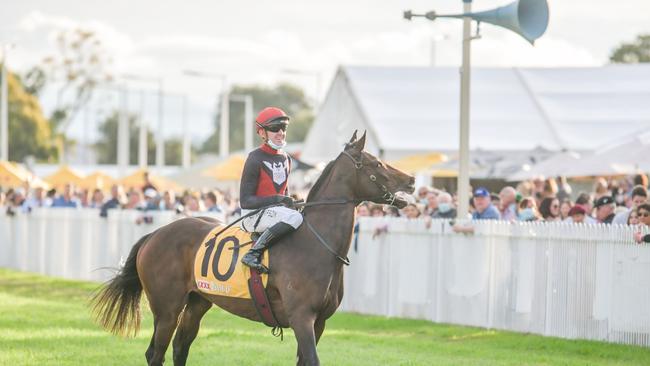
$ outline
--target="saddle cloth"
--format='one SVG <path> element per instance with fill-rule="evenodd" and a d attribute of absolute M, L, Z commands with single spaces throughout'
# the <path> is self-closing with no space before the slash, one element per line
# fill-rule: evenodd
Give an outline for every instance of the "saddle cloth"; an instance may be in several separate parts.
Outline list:
<path fill-rule="evenodd" d="M 242 264 L 240 260 L 250 249 L 252 245 L 247 243 L 251 242 L 251 234 L 242 230 L 237 226 L 233 226 L 217 236 L 215 235 L 224 228 L 218 225 L 204 238 L 201 245 L 196 254 L 194 262 L 194 278 L 199 291 L 208 294 L 249 299 L 251 298 L 247 282 L 250 277 L 250 268 Z M 266 267 L 270 264 L 266 250 L 261 261 Z M 261 277 L 265 288 L 268 280 L 268 275 L 264 273 Z M 238 246 L 243 244 L 248 244 L 242 247 Z"/>

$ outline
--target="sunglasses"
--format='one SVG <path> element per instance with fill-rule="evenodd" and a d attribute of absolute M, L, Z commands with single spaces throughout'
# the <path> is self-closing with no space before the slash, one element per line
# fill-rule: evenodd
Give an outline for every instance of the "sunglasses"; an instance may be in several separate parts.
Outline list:
<path fill-rule="evenodd" d="M 281 130 L 286 132 L 287 126 L 286 124 L 281 124 L 279 125 L 275 125 L 265 128 L 268 131 L 275 133 L 279 132 Z"/>
<path fill-rule="evenodd" d="M 650 212 L 639 212 L 637 216 L 638 217 L 650 217 Z"/>

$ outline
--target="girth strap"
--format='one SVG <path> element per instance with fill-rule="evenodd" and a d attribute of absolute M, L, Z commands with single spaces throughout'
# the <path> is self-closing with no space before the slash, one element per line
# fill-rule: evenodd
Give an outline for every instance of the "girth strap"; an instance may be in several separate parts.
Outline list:
<path fill-rule="evenodd" d="M 271 333 L 275 336 L 280 336 L 283 341 L 283 330 L 276 318 L 273 312 L 261 277 L 258 271 L 252 268 L 250 271 L 251 276 L 248 281 L 248 286 L 251 297 L 256 310 L 265 325 L 273 328 Z"/>

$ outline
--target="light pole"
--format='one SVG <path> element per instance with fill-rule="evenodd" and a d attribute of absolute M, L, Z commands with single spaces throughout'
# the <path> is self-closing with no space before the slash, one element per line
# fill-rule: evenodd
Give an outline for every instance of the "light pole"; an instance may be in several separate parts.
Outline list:
<path fill-rule="evenodd" d="M 449 36 L 446 34 L 440 34 L 432 37 L 431 41 L 430 58 L 430 65 L 431 67 L 435 67 L 437 62 L 437 42 L 449 39 Z"/>
<path fill-rule="evenodd" d="M 189 76 L 210 79 L 220 80 L 222 86 L 220 118 L 219 147 L 219 156 L 222 158 L 226 158 L 229 154 L 229 92 L 227 84 L 227 78 L 225 74 L 210 73 L 192 70 L 184 70 L 183 74 Z"/>
<path fill-rule="evenodd" d="M 463 35 L 460 98 L 459 168 L 458 181 L 458 207 L 457 214 L 459 219 L 464 219 L 469 211 L 469 138 L 470 104 L 470 41 L 480 38 L 479 33 L 480 22 L 486 22 L 509 29 L 520 35 L 532 44 L 535 40 L 543 35 L 548 25 L 548 5 L 546 0 L 519 0 L 503 7 L 476 13 L 471 13 L 471 6 L 472 0 L 463 0 L 463 14 L 439 15 L 434 11 L 430 11 L 424 14 L 414 14 L 409 10 L 402 13 L 405 19 L 410 20 L 414 17 L 423 17 L 432 21 L 438 18 L 463 18 Z M 476 36 L 471 36 L 471 19 L 478 21 Z"/>
<path fill-rule="evenodd" d="M 8 118 L 9 114 L 8 107 L 8 90 L 7 69 L 6 65 L 7 63 L 9 50 L 13 48 L 14 44 L 8 43 L 2 46 L 2 54 L 0 75 L 1 79 L 0 94 L 1 92 L 0 101 L 0 160 L 5 161 L 9 161 L 8 148 Z"/>
<path fill-rule="evenodd" d="M 163 77 L 144 77 L 139 75 L 127 74 L 122 76 L 123 78 L 131 80 L 156 83 L 158 87 L 158 124 L 156 134 L 156 157 L 155 162 L 157 167 L 161 168 L 165 165 L 164 138 L 164 94 Z M 147 135 L 146 130 L 146 125 L 143 120 L 140 126 L 139 143 L 139 155 L 138 160 L 140 165 L 144 163 L 146 168 L 147 155 L 146 150 L 147 143 L 146 139 Z M 146 146 L 143 150 L 142 146 Z"/>
<path fill-rule="evenodd" d="M 245 151 L 251 151 L 253 147 L 253 96 L 248 94 L 244 95 L 230 94 L 230 101 L 243 102 L 245 105 L 245 110 L 244 121 L 245 127 L 244 132 L 245 134 L 244 139 Z"/>
<path fill-rule="evenodd" d="M 182 95 L 182 122 L 184 127 L 183 130 L 182 158 L 182 167 L 185 169 L 189 168 L 191 164 L 191 149 L 190 134 L 188 122 L 188 99 L 187 95 Z"/>

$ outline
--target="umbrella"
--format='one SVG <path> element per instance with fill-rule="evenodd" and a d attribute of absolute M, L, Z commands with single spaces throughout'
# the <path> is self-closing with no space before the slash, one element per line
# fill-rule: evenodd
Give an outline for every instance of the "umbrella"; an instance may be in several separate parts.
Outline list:
<path fill-rule="evenodd" d="M 91 174 L 86 177 L 79 183 L 79 187 L 83 189 L 92 190 L 96 189 L 105 190 L 109 189 L 116 181 L 115 179 L 108 175 L 104 173 L 98 171 Z"/>
<path fill-rule="evenodd" d="M 433 165 L 448 161 L 448 156 L 444 154 L 440 153 L 427 153 L 423 154 L 415 155 L 408 156 L 388 163 L 395 168 L 403 171 L 409 173 L 414 173 L 429 170 Z"/>
<path fill-rule="evenodd" d="M 202 175 L 207 176 L 214 178 L 219 181 L 236 181 L 240 180 L 246 158 L 242 155 L 231 155 L 229 158 L 213 166 L 207 168 L 202 171 Z"/>
<path fill-rule="evenodd" d="M 175 192 L 179 192 L 183 190 L 183 187 L 172 181 L 163 177 L 159 176 L 149 173 L 149 178 L 152 183 L 157 189 L 159 191 L 163 191 L 170 190 Z M 134 173 L 121 179 L 120 182 L 125 188 L 129 189 L 131 188 L 140 189 L 144 186 L 145 182 L 144 175 L 147 170 L 145 169 L 139 169 Z"/>
<path fill-rule="evenodd" d="M 62 187 L 66 184 L 71 183 L 77 186 L 82 182 L 82 176 L 67 166 L 63 164 L 56 172 L 51 175 L 47 176 L 44 180 L 51 185 L 58 189 Z"/>
<path fill-rule="evenodd" d="M 14 188 L 22 186 L 25 182 L 29 182 L 30 186 L 34 187 L 49 188 L 48 184 L 34 175 L 30 172 L 19 165 L 18 164 L 6 161 L 0 161 L 0 187 L 9 188 Z"/>

